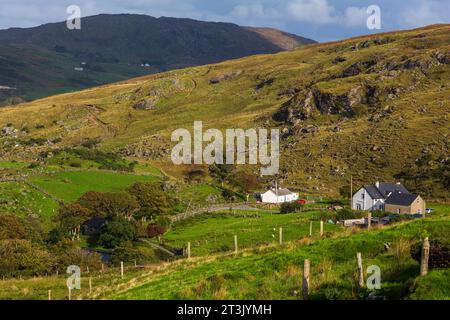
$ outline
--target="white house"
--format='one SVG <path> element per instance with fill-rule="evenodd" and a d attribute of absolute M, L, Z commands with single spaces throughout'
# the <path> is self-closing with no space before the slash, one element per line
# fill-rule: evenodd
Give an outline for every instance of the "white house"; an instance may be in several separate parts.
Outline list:
<path fill-rule="evenodd" d="M 290 190 L 281 188 L 273 188 L 264 193 L 261 194 L 261 198 L 263 203 L 273 203 L 271 204 L 280 203 L 291 202 L 297 200 L 298 198 L 298 193 L 291 192 Z"/>
<path fill-rule="evenodd" d="M 406 194 L 411 194 L 401 183 L 383 183 L 377 182 L 373 185 L 365 185 L 354 194 L 352 200 L 352 209 L 355 210 L 373 211 L 376 210 L 384 210 L 384 205 L 386 200 L 391 194 L 395 193 Z"/>

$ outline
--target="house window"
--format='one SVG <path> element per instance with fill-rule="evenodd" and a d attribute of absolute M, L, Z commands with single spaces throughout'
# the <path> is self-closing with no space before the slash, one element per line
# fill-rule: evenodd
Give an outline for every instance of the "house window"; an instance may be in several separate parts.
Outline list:
<path fill-rule="evenodd" d="M 364 201 L 365 197 L 365 193 L 362 193 L 361 195 L 361 199 L 363 199 Z"/>
<path fill-rule="evenodd" d="M 362 211 L 362 207 L 361 204 L 358 203 L 356 206 L 356 209 L 360 211 L 361 209 Z"/>

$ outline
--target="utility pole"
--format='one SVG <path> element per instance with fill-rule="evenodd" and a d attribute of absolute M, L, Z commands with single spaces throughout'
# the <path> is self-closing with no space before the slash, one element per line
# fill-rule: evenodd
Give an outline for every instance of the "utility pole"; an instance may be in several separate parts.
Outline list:
<path fill-rule="evenodd" d="M 351 174 L 350 181 L 350 208 L 353 209 L 352 205 L 353 189 L 353 178 Z"/>

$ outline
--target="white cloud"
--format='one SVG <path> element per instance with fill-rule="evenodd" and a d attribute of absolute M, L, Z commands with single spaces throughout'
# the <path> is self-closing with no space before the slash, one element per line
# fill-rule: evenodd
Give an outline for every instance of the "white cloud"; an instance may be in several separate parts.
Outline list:
<path fill-rule="evenodd" d="M 337 21 L 337 19 L 334 15 L 335 10 L 333 6 L 329 5 L 327 0 L 295 0 L 288 3 L 286 8 L 288 12 L 296 21 L 303 22 L 307 22 L 317 24 L 328 24 L 333 23 Z"/>
<path fill-rule="evenodd" d="M 361 8 L 355 7 L 347 7 L 344 14 L 343 18 L 343 22 L 346 26 L 351 27 L 365 27 L 366 25 L 368 16 L 366 7 Z"/>
<path fill-rule="evenodd" d="M 402 24 L 408 27 L 419 27 L 439 23 L 443 23 L 448 22 L 449 18 L 450 8 L 450 3 L 448 2 L 445 3 L 434 1 L 421 0 L 414 3 L 408 3 L 407 8 L 403 12 L 400 19 Z"/>

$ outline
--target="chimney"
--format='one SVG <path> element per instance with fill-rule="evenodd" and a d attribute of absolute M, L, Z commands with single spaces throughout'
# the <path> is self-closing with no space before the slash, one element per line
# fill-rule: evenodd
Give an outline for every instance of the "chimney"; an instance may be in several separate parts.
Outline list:
<path fill-rule="evenodd" d="M 380 184 L 380 183 L 378 180 L 375 184 L 375 185 L 379 190 Z"/>

